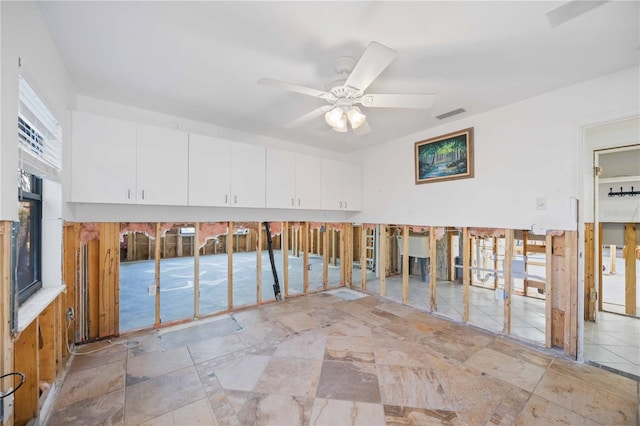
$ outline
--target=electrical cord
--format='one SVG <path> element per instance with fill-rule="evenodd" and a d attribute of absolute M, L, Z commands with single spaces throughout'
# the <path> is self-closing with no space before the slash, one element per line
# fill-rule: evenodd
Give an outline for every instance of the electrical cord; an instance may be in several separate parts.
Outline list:
<path fill-rule="evenodd" d="M 19 385 L 15 388 L 6 394 L 0 393 L 0 400 L 15 393 L 25 382 L 26 378 L 24 374 L 20 372 L 11 372 L 0 376 L 0 380 L 5 378 L 6 377 L 13 376 L 17 375 L 21 377 L 21 381 Z"/>
<path fill-rule="evenodd" d="M 108 340 L 110 344 L 109 345 L 92 350 L 80 352 L 74 351 L 69 343 L 68 334 L 69 328 L 71 324 L 71 320 L 68 320 L 65 334 L 67 343 L 67 348 L 70 353 L 77 356 L 93 354 L 111 347 L 121 345 L 128 349 L 133 349 L 139 346 L 141 342 L 135 341 L 116 342 L 112 342 L 111 339 Z"/>

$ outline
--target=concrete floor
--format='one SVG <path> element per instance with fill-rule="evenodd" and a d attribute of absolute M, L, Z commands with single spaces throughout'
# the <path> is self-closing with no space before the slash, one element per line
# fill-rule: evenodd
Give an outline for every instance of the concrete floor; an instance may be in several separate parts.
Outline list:
<path fill-rule="evenodd" d="M 386 299 L 341 288 L 332 291 L 313 294 L 177 326 L 136 333 L 92 355 L 74 356 L 47 424 L 178 425 L 330 425 L 520 424 L 524 425 L 577 424 L 638 425 L 638 381 L 527 346 L 507 338 L 478 330 Z M 109 344 L 104 342 L 81 347 L 82 352 Z"/>

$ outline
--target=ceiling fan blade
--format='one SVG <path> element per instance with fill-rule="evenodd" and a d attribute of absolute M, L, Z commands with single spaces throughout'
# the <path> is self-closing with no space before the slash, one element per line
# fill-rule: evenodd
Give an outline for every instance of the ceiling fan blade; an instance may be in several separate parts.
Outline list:
<path fill-rule="evenodd" d="M 382 72 L 397 56 L 397 52 L 377 42 L 371 42 L 361 57 L 346 81 L 344 86 L 349 86 L 363 92 Z"/>
<path fill-rule="evenodd" d="M 358 100 L 364 107 L 397 108 L 405 108 L 428 109 L 432 107 L 435 100 L 435 94 L 367 94 Z"/>
<path fill-rule="evenodd" d="M 371 132 L 371 129 L 367 121 L 366 121 L 357 128 L 353 129 L 354 133 L 359 136 L 366 134 Z"/>
<path fill-rule="evenodd" d="M 333 107 L 332 105 L 325 105 L 310 112 L 300 117 L 289 123 L 284 126 L 286 128 L 295 128 L 300 127 L 313 120 L 323 115 Z"/>
<path fill-rule="evenodd" d="M 262 78 L 257 81 L 257 83 L 274 87 L 280 89 L 291 91 L 319 98 L 325 99 L 332 96 L 330 93 L 323 91 L 314 89 L 299 85 L 285 82 L 269 78 Z"/>

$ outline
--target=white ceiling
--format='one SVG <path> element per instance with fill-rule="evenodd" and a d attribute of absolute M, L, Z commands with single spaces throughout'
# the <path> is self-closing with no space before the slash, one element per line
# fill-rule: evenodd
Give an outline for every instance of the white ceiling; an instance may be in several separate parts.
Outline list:
<path fill-rule="evenodd" d="M 39 4 L 78 93 L 234 129 L 325 149 L 348 152 L 408 135 L 444 123 L 433 116 L 458 108 L 466 108 L 468 116 L 639 64 L 640 26 L 640 1 L 611 1 L 553 28 L 545 14 L 567 2 L 552 1 L 394 2 L 71 2 L 45 1 Z M 389 109 L 363 109 L 373 132 L 366 135 L 316 130 L 314 125 L 298 129 L 283 129 L 286 124 L 326 103 L 322 100 L 257 84 L 258 78 L 268 77 L 324 90 L 325 81 L 333 75 L 333 59 L 346 55 L 358 59 L 370 41 L 377 41 L 399 52 L 397 58 L 369 88 L 366 93 L 437 93 L 435 104 L 431 110 Z M 324 124 L 321 116 L 316 125 Z"/>

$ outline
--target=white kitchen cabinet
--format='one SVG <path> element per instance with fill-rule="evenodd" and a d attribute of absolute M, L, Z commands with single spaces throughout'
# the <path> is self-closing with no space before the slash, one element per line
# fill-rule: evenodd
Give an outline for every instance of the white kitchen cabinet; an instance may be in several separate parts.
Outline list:
<path fill-rule="evenodd" d="M 231 142 L 231 207 L 242 207 L 265 208 L 265 148 L 258 146 L 235 142 Z"/>
<path fill-rule="evenodd" d="M 186 206 L 188 202 L 188 133 L 180 131 L 139 124 L 137 128 L 137 200 L 138 204 Z"/>
<path fill-rule="evenodd" d="M 275 149 L 268 149 L 266 167 L 266 207 L 271 208 L 320 209 L 320 183 L 321 165 L 320 160 L 311 156 Z"/>
<path fill-rule="evenodd" d="M 231 174 L 231 141 L 194 134 L 189 134 L 189 205 L 196 206 L 230 206 Z"/>
<path fill-rule="evenodd" d="M 71 174 L 71 196 L 69 201 L 76 202 L 101 203 L 136 203 L 136 123 L 76 111 L 72 113 L 71 152 L 72 161 Z"/>
<path fill-rule="evenodd" d="M 193 206 L 265 207 L 265 148 L 202 135 L 189 134 L 189 205 Z"/>
<path fill-rule="evenodd" d="M 344 210 L 355 211 L 362 209 L 362 170 L 359 165 L 346 163 L 339 161 L 327 159 L 322 159 L 321 184 L 321 207 L 325 210 Z"/>

